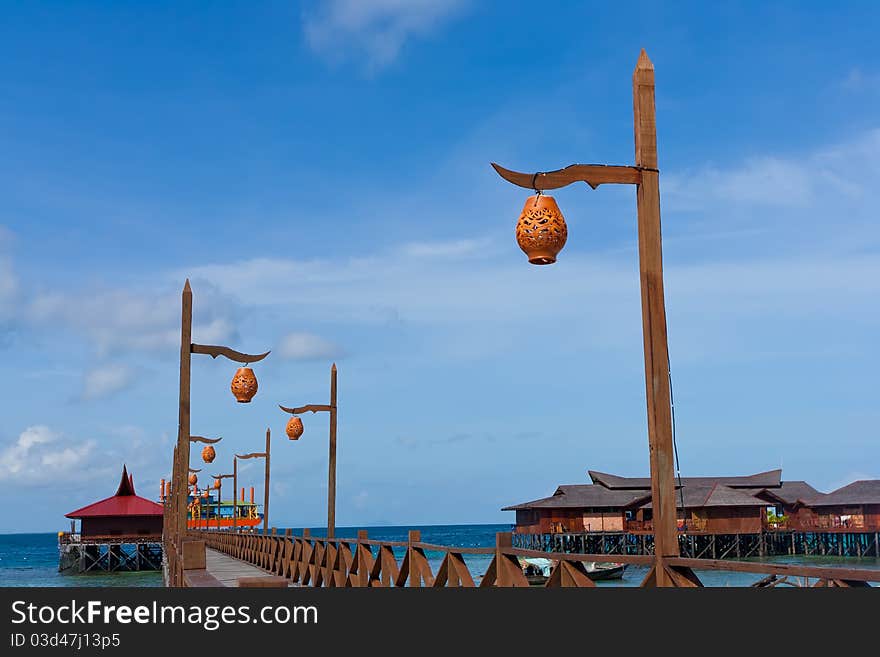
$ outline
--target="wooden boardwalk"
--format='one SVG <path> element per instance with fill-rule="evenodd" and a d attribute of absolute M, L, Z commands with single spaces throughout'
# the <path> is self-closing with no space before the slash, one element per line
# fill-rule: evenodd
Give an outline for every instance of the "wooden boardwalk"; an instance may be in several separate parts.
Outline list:
<path fill-rule="evenodd" d="M 187 571 L 187 577 L 190 581 L 190 586 L 214 586 L 237 587 L 239 577 L 258 578 L 271 578 L 273 574 L 265 570 L 210 548 L 205 548 L 205 554 L 206 570 Z M 295 585 L 292 581 L 291 586 Z"/>

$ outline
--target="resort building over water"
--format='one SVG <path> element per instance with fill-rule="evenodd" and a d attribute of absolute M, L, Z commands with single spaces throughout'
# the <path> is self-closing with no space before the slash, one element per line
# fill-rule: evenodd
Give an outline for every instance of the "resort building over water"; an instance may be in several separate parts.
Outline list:
<path fill-rule="evenodd" d="M 123 465 L 120 482 L 114 495 L 71 512 L 65 515 L 74 521 L 70 532 L 59 532 L 60 570 L 74 569 L 79 572 L 100 571 L 155 570 L 161 569 L 162 558 L 163 506 L 136 494 L 132 476 Z M 75 532 L 75 520 L 80 520 L 80 532 Z"/>
<path fill-rule="evenodd" d="M 798 533 L 785 543 L 788 554 L 797 552 L 797 541 L 820 541 L 813 536 L 828 533 L 863 535 L 852 538 L 840 537 L 804 546 L 805 553 L 826 554 L 825 549 L 876 555 L 880 549 L 880 480 L 858 481 L 829 493 L 822 493 L 804 481 L 783 481 L 781 468 L 751 475 L 720 477 L 685 477 L 676 482 L 676 502 L 679 531 L 686 535 L 731 537 L 739 550 L 743 536 L 758 537 L 754 542 L 761 554 L 775 540 L 764 534 Z M 625 477 L 589 470 L 590 484 L 560 485 L 551 496 L 502 508 L 516 512 L 515 534 L 541 537 L 549 535 L 613 535 L 612 544 L 619 544 L 621 535 L 644 535 L 653 533 L 650 478 Z M 585 545 L 589 542 L 585 537 L 579 543 Z"/>

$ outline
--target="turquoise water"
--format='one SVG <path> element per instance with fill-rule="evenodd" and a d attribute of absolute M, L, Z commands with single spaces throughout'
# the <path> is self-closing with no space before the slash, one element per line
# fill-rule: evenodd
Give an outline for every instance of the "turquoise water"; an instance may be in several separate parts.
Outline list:
<path fill-rule="evenodd" d="M 0 586 L 11 587 L 47 586 L 70 587 L 155 587 L 162 586 L 161 571 L 132 572 L 128 573 L 97 573 L 75 574 L 58 572 L 59 554 L 56 533 L 39 534 L 0 534 Z"/>
<path fill-rule="evenodd" d="M 36 586 L 155 587 L 163 585 L 160 572 L 104 573 L 70 574 L 58 572 L 58 558 L 57 535 L 53 533 L 40 534 L 12 534 L 0 535 L 0 586 L 13 587 Z M 422 542 L 433 544 L 464 547 L 494 547 L 496 532 L 510 531 L 511 526 L 507 524 L 494 525 L 451 525 L 366 528 L 370 539 L 393 541 L 406 541 L 408 529 L 420 529 Z M 760 559 L 750 559 L 746 561 L 823 566 L 880 569 L 880 559 L 864 558 L 785 556 Z M 721 571 L 697 571 L 701 580 L 705 586 L 746 586 L 764 577 L 759 574 L 725 572 Z M 623 579 L 597 582 L 598 586 L 638 586 L 647 572 L 647 567 L 630 565 L 627 569 Z M 465 560 L 476 582 L 485 571 L 491 559 L 491 555 L 464 555 Z M 435 574 L 445 553 L 428 551 L 426 555 Z M 336 532 L 337 537 L 355 537 L 359 528 L 339 527 Z M 326 532 L 321 528 L 312 528 L 313 536 L 322 536 Z M 293 534 L 301 534 L 301 528 L 293 528 Z M 397 549 L 398 557 L 402 556 L 403 550 Z"/>

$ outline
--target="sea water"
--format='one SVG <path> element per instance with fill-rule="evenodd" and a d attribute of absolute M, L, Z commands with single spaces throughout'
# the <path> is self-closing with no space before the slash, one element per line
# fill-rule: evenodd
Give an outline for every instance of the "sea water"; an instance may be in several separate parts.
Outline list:
<path fill-rule="evenodd" d="M 59 553 L 57 533 L 41 533 L 37 534 L 0 534 L 0 586 L 9 587 L 26 587 L 47 586 L 70 587 L 158 587 L 163 585 L 161 571 L 120 572 L 116 573 L 94 572 L 79 574 L 68 571 L 58 573 Z"/>
<path fill-rule="evenodd" d="M 10 587 L 39 586 L 152 587 L 162 586 L 162 577 L 159 571 L 78 574 L 58 571 L 59 554 L 56 533 L 39 534 L 0 534 L 0 586 Z M 337 527 L 335 536 L 343 538 L 355 538 L 358 529 L 367 529 L 369 539 L 391 541 L 406 541 L 410 529 L 421 530 L 421 541 L 430 544 L 460 547 L 494 547 L 496 532 L 511 531 L 510 524 L 487 524 L 483 525 L 443 525 L 357 528 L 353 527 Z M 795 555 L 742 560 L 753 562 L 812 566 L 880 569 L 880 559 L 844 557 Z M 717 571 L 696 571 L 705 586 L 747 586 L 762 578 L 763 574 Z M 598 586 L 638 586 L 647 572 L 646 566 L 628 565 L 622 579 L 596 582 Z M 464 559 L 476 583 L 485 572 L 493 555 L 465 555 Z M 428 550 L 426 555 L 433 573 L 437 572 L 446 553 Z M 311 528 L 313 537 L 325 535 L 325 528 Z M 397 548 L 398 564 L 404 552 L 404 548 Z M 301 535 L 302 528 L 292 528 L 294 535 Z M 614 561 L 614 555 L 608 555 L 608 561 Z"/>

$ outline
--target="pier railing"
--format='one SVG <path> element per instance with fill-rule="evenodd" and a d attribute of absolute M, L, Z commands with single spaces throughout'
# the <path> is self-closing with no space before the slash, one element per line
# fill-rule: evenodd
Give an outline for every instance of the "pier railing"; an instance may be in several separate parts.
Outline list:
<path fill-rule="evenodd" d="M 418 530 L 409 531 L 407 542 L 370 539 L 366 531 L 360 530 L 356 538 L 329 538 L 311 536 L 308 531 L 295 537 L 289 529 L 281 535 L 273 528 L 271 533 L 216 531 L 191 531 L 188 536 L 194 540 L 203 540 L 207 546 L 289 580 L 293 585 L 319 587 L 528 587 L 529 583 L 521 568 L 519 558 L 543 558 L 554 562 L 545 587 L 592 587 L 597 585 L 588 577 L 584 562 L 614 562 L 652 566 L 656 565 L 655 556 L 557 553 L 513 547 L 510 532 L 497 533 L 495 547 L 467 547 L 445 546 L 424 543 Z M 764 576 L 755 586 L 774 586 L 794 580 L 800 585 L 823 586 L 869 586 L 868 582 L 880 582 L 880 570 L 782 565 L 715 559 L 666 558 L 664 562 L 679 586 L 702 586 L 691 569 L 755 573 Z M 488 563 L 475 575 L 464 561 L 468 555 L 482 555 Z M 655 583 L 649 573 L 640 586 L 651 588 Z M 435 573 L 429 561 L 439 561 Z"/>

